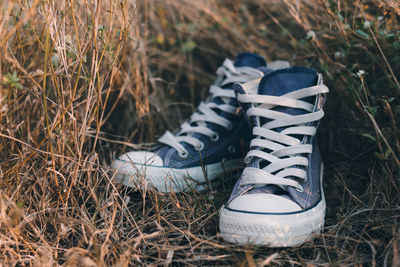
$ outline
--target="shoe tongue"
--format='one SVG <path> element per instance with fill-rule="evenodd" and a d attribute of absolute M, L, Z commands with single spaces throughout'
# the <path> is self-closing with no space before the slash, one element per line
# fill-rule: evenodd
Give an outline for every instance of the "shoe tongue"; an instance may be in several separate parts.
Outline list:
<path fill-rule="evenodd" d="M 275 72 L 265 75 L 259 84 L 258 93 L 262 95 L 281 96 L 288 93 L 304 88 L 313 86 L 317 84 L 318 75 L 316 71 L 312 69 L 308 68 L 298 67 L 293 67 L 275 71 Z M 301 109 L 282 107 L 277 107 L 272 110 L 274 110 L 292 115 L 299 115 L 304 114 L 307 112 Z M 308 97 L 303 100 L 312 104 L 314 100 L 314 97 Z"/>
<path fill-rule="evenodd" d="M 265 59 L 259 55 L 254 53 L 244 52 L 246 53 L 242 53 L 238 54 L 235 60 L 234 65 L 236 67 L 254 67 L 252 68 L 266 67 L 267 65 Z"/>

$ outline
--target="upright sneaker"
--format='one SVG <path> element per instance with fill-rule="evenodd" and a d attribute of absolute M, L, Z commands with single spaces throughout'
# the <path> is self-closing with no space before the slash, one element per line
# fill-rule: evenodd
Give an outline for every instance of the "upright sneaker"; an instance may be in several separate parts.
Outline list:
<path fill-rule="evenodd" d="M 322 82 L 322 76 L 312 69 L 299 67 L 292 67 L 267 74 L 261 79 L 235 86 L 238 101 L 245 111 L 252 126 L 253 137 L 250 143 L 250 149 L 245 158 L 246 167 L 234 188 L 230 198 L 221 210 L 219 223 L 221 235 L 225 240 L 235 243 L 244 244 L 248 243 L 276 247 L 297 246 L 312 238 L 313 234 L 319 233 L 324 223 L 325 205 L 322 184 L 323 167 L 317 145 L 315 133 L 320 120 L 323 116 L 323 107 L 328 89 Z"/>
<path fill-rule="evenodd" d="M 248 141 L 251 136 L 251 132 L 242 114 L 237 113 L 238 106 L 232 84 L 247 82 L 263 76 L 274 69 L 288 67 L 288 62 L 280 61 L 267 65 L 264 59 L 259 55 L 250 53 L 243 53 L 238 55 L 234 62 L 228 59 L 225 60 L 222 66 L 218 68 L 216 80 L 210 88 L 210 94 L 205 102 L 200 103 L 198 111 L 193 114 L 188 122 L 182 123 L 179 133 L 173 134 L 168 131 L 158 140 L 158 145 L 148 151 L 134 151 L 124 154 L 113 162 L 112 166 L 117 172 L 116 178 L 117 182 L 130 187 L 143 187 L 143 183 L 151 185 L 161 192 L 173 192 L 185 191 L 191 188 L 202 190 L 207 182 L 213 182 L 226 170 L 231 170 L 241 166 L 243 155 L 241 144 L 241 139 Z"/>

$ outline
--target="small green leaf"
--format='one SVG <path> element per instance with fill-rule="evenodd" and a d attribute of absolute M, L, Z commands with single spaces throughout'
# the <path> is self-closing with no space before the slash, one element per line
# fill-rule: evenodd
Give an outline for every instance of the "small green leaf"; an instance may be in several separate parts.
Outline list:
<path fill-rule="evenodd" d="M 337 13 L 340 20 L 341 21 L 342 21 L 343 23 L 344 19 L 341 13 L 339 12 Z"/>
<path fill-rule="evenodd" d="M 372 106 L 366 106 L 367 111 L 373 115 L 375 116 L 379 109 L 379 106 L 374 106 L 376 107 Z"/>
<path fill-rule="evenodd" d="M 192 52 L 195 48 L 196 47 L 196 43 L 193 40 L 189 40 L 185 42 L 181 47 L 181 51 L 184 53 L 188 53 Z"/>
<path fill-rule="evenodd" d="M 52 55 L 51 60 L 52 63 L 55 68 L 59 68 L 58 67 L 60 64 L 60 60 L 58 54 L 56 54 L 56 53 Z"/>
<path fill-rule="evenodd" d="M 16 204 L 18 208 L 23 208 L 24 207 L 24 203 L 22 201 L 18 201 Z"/>
<path fill-rule="evenodd" d="M 10 87 L 18 89 L 22 89 L 22 84 L 20 83 L 20 79 L 18 76 L 16 71 L 15 71 L 12 73 L 8 72 L 3 78 L 4 79 L 0 82 L 4 85 L 6 85 Z"/>
<path fill-rule="evenodd" d="M 375 151 L 374 155 L 381 160 L 384 160 L 384 158 L 380 153 L 376 152 Z"/>
<path fill-rule="evenodd" d="M 361 135 L 363 136 L 370 139 L 371 140 L 375 142 L 376 140 L 376 138 L 369 134 L 365 133 Z"/>
<path fill-rule="evenodd" d="M 369 39 L 369 35 L 365 32 L 361 30 L 358 29 L 357 31 L 356 29 L 356 33 L 362 37 L 368 39 Z"/>
<path fill-rule="evenodd" d="M 385 159 L 389 159 L 388 158 L 391 153 L 389 149 L 388 148 L 385 152 L 384 157 Z"/>

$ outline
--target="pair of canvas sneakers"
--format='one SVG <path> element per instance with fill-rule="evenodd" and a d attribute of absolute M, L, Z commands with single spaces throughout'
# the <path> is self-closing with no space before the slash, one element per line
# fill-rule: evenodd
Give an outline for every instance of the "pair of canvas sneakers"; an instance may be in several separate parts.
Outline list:
<path fill-rule="evenodd" d="M 321 231 L 324 222 L 325 202 L 322 186 L 323 166 L 320 157 L 315 134 L 320 120 L 323 116 L 323 107 L 328 89 L 323 83 L 321 74 L 310 68 L 292 67 L 285 61 L 266 62 L 261 56 L 251 53 L 242 53 L 233 61 L 226 59 L 217 72 L 217 77 L 210 89 L 210 96 L 198 106 L 198 110 L 190 117 L 189 121 L 182 124 L 179 132 L 173 134 L 168 131 L 158 140 L 158 145 L 147 151 L 133 151 L 125 154 L 114 161 L 112 166 L 116 171 L 117 182 L 129 187 L 141 187 L 150 185 L 161 192 L 177 192 L 191 190 L 205 190 L 207 183 L 220 182 L 222 173 L 243 167 L 244 149 L 249 150 L 244 158 L 246 166 L 237 182 L 229 199 L 221 209 L 219 224 L 221 235 L 224 239 L 233 243 L 266 245 L 272 247 L 284 247 L 300 245 Z"/>

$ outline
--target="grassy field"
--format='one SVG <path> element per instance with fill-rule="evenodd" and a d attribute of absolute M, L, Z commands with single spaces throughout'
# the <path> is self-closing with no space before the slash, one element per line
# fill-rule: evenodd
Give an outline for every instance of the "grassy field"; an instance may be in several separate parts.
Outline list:
<path fill-rule="evenodd" d="M 248 0 L 205 0 L 201 1 L 181 0 L 9 0 L 0 2 L 0 266 L 72 266 L 189 265 L 289 266 L 308 265 L 400 266 L 400 131 L 400 2 L 396 0 Z M 111 161 L 125 151 L 144 148 L 168 129 L 173 130 L 188 117 L 207 94 L 217 68 L 226 56 L 230 58 L 243 51 L 257 52 L 269 60 L 284 59 L 295 65 L 313 67 L 322 73 L 330 92 L 319 134 L 319 141 L 325 165 L 324 188 L 327 201 L 326 224 L 322 235 L 298 248 L 272 249 L 261 247 L 242 247 L 224 243 L 218 234 L 218 210 L 229 195 L 239 173 L 225 176 L 222 185 L 203 193 L 157 194 L 147 188 L 139 192 L 133 192 L 112 182 Z"/>

